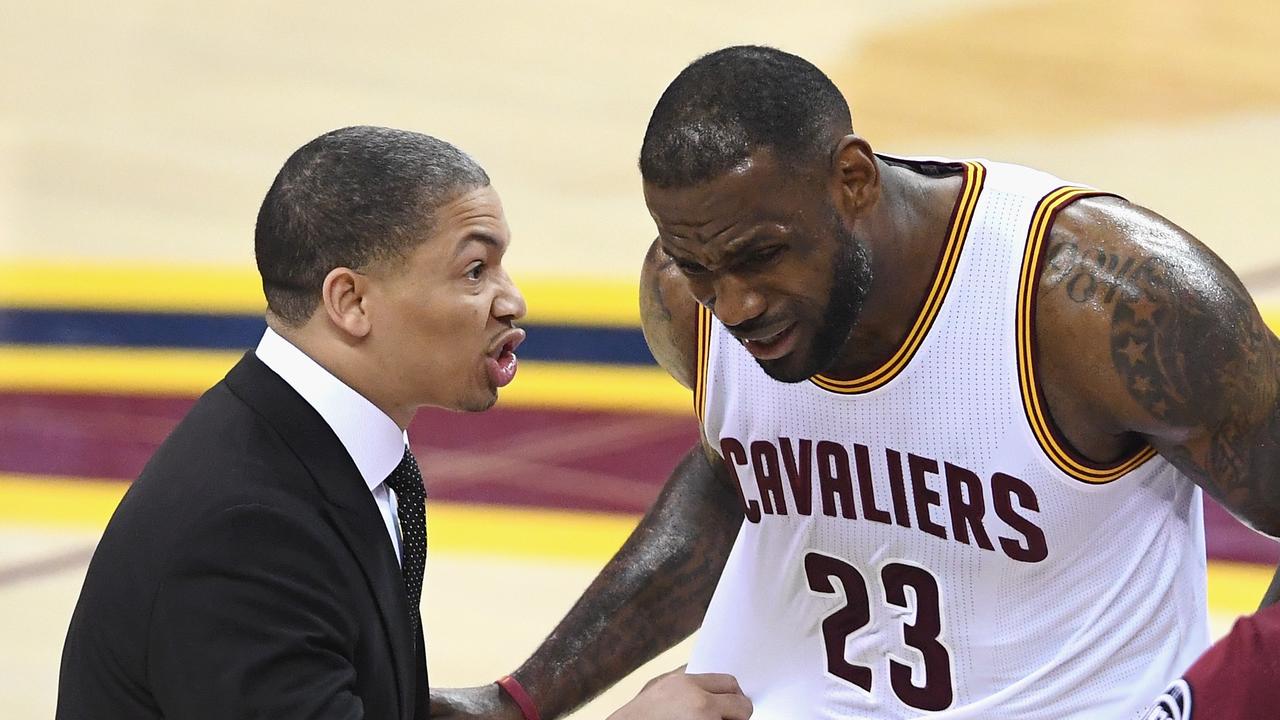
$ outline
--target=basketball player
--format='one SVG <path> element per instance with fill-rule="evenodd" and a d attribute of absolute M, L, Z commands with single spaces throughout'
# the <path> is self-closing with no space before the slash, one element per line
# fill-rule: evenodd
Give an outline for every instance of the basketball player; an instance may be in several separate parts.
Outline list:
<path fill-rule="evenodd" d="M 879 156 L 852 128 L 847 103 L 827 77 L 803 59 L 765 47 L 733 47 L 699 58 L 671 83 L 653 111 L 640 155 L 645 198 L 659 233 L 644 264 L 641 298 L 646 339 L 661 365 L 692 391 L 704 441 L 684 458 L 634 534 L 552 634 L 514 676 L 542 718 L 560 717 L 702 624 L 688 670 L 733 673 L 762 719 L 934 717 L 940 719 L 1133 718 L 1208 645 L 1201 488 L 1263 533 L 1280 535 L 1280 347 L 1234 274 L 1206 247 L 1164 218 L 1121 198 L 1023 167 L 995 162 Z M 490 717 L 521 717 L 497 686 L 440 693 L 438 710 L 465 702 Z M 1171 156 L 1168 170 L 1195 177 L 1194 153 Z"/>

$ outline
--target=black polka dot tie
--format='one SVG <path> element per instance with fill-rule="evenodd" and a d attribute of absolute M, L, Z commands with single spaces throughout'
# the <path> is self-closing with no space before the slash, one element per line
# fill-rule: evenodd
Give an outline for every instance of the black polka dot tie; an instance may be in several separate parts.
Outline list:
<path fill-rule="evenodd" d="M 409 611 L 413 636 L 416 642 L 420 621 L 419 609 L 426 554 L 425 494 L 422 476 L 417 461 L 407 446 L 403 458 L 387 479 L 386 484 L 395 493 L 401 538 L 401 566 L 409 607 Z"/>

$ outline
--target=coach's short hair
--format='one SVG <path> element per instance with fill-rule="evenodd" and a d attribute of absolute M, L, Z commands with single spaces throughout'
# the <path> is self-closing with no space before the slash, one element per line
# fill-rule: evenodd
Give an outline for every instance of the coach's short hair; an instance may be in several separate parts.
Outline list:
<path fill-rule="evenodd" d="M 831 139 L 853 131 L 848 104 L 834 83 L 818 68 L 798 56 L 765 46 L 734 46 L 706 54 L 686 67 L 665 90 L 652 113 L 641 150 L 640 167 L 644 181 L 660 188 L 697 185 L 732 169 L 758 149 L 769 148 L 783 161 L 798 163 L 813 160 L 832 150 Z"/>
<path fill-rule="evenodd" d="M 323 280 L 332 269 L 343 266 L 358 270 L 388 259 L 403 257 L 431 232 L 437 209 L 464 192 L 489 185 L 487 173 L 472 159 L 450 143 L 423 134 L 381 127 L 357 126 L 335 130 L 314 139 L 292 154 L 278 173 L 258 212 L 255 233 L 255 254 L 269 311 L 291 326 L 301 325 L 312 315 L 320 299 Z"/>

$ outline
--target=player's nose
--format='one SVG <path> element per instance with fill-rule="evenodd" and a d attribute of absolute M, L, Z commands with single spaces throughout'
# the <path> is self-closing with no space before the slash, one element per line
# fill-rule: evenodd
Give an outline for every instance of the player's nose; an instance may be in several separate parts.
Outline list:
<path fill-rule="evenodd" d="M 715 296 L 711 306 L 716 316 L 724 325 L 731 327 L 747 324 L 762 315 L 767 306 L 764 296 L 745 282 L 740 279 L 729 276 L 716 281 Z"/>

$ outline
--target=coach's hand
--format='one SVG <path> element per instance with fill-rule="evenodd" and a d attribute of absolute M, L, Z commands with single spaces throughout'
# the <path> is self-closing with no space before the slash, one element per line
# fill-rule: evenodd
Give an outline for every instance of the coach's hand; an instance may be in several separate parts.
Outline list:
<path fill-rule="evenodd" d="M 497 683 L 483 686 L 466 688 L 432 688 L 430 699 L 430 717 L 445 720 L 523 720 L 519 709 L 506 693 L 501 691 Z"/>
<path fill-rule="evenodd" d="M 734 676 L 723 674 L 686 674 L 682 667 L 651 680 L 633 700 L 609 716 L 608 720 L 747 720 L 752 714 L 752 703 L 742 692 Z"/>

